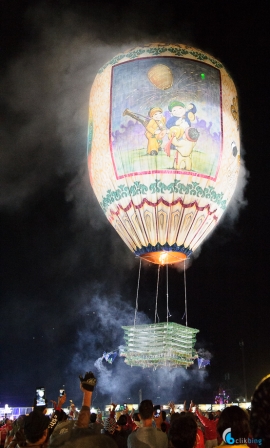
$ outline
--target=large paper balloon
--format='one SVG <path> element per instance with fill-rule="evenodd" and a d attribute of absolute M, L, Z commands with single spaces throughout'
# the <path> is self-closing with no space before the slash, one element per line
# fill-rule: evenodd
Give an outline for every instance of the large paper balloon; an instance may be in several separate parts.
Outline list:
<path fill-rule="evenodd" d="M 198 247 L 214 228 L 226 209 L 235 189 L 240 165 L 238 105 L 236 89 L 232 79 L 221 63 L 211 56 L 201 51 L 184 45 L 150 44 L 130 50 L 115 57 L 100 69 L 92 86 L 90 100 L 88 144 L 88 156 L 90 179 L 93 189 L 106 216 L 123 240 L 136 255 L 155 263 L 162 264 L 178 262 L 186 258 Z"/>

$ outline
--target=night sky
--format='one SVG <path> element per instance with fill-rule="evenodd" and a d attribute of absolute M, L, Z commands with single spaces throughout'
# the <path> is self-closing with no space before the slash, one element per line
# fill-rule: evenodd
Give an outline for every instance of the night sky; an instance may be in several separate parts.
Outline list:
<path fill-rule="evenodd" d="M 1 358 L 0 405 L 32 405 L 36 386 L 45 386 L 48 400 L 57 398 L 59 388 L 65 385 L 68 398 L 80 405 L 78 375 L 92 368 L 99 377 L 93 405 L 115 402 L 138 402 L 138 390 L 142 389 L 143 397 L 162 402 L 190 400 L 211 403 L 220 385 L 231 390 L 232 397 L 244 395 L 242 354 L 239 342 L 243 340 L 248 398 L 262 377 L 270 372 L 269 341 L 269 185 L 269 122 L 268 113 L 269 91 L 269 27 L 266 10 L 267 2 L 217 1 L 111 1 L 43 1 L 1 0 L 1 53 L 0 236 Z M 133 324 L 139 263 L 107 221 L 91 189 L 87 168 L 86 150 L 89 92 L 97 70 L 119 52 L 139 44 L 158 41 L 188 44 L 208 52 L 223 63 L 237 85 L 240 112 L 241 148 L 245 168 L 240 194 L 222 221 L 194 259 L 187 272 L 188 324 L 198 330 L 197 347 L 211 354 L 211 365 L 200 372 L 198 368 L 155 371 L 129 367 L 118 357 L 111 366 L 103 361 L 101 373 L 93 365 L 104 351 L 116 350 L 123 342 L 122 325 Z M 157 268 L 143 263 L 139 300 L 139 322 L 153 322 Z M 174 268 L 169 268 L 169 307 L 172 321 L 184 324 L 184 292 L 183 273 Z M 166 320 L 165 269 L 162 269 L 159 311 L 160 320 Z M 224 378 L 228 372 L 230 376 L 229 385 Z"/>

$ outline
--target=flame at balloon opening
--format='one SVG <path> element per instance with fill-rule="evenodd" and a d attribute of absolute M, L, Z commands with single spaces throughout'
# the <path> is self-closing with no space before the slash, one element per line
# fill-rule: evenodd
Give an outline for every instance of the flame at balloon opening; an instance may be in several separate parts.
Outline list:
<path fill-rule="evenodd" d="M 187 259 L 187 257 L 185 254 L 178 252 L 173 252 L 161 251 L 159 252 L 152 252 L 142 255 L 141 254 L 141 258 L 149 262 L 156 264 L 162 265 L 173 264 L 181 262 Z"/>
<path fill-rule="evenodd" d="M 145 260 L 152 263 L 161 265 L 174 264 L 181 262 L 189 258 L 192 253 L 191 249 L 188 249 L 183 246 L 177 246 L 176 244 L 169 246 L 168 244 L 162 245 L 158 243 L 156 246 L 148 245 L 147 247 L 143 247 L 135 251 L 135 255 L 140 257 Z"/>

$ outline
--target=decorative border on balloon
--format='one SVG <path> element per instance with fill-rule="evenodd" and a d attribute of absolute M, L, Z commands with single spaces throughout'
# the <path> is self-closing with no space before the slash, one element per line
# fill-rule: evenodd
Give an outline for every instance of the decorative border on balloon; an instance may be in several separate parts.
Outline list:
<path fill-rule="evenodd" d="M 192 49 L 188 50 L 181 47 L 169 46 L 170 45 L 166 46 L 154 47 L 132 49 L 132 50 L 126 53 L 119 54 L 109 61 L 102 67 L 99 69 L 98 73 L 100 74 L 110 65 L 115 65 L 120 61 L 125 58 L 131 59 L 135 59 L 144 54 L 154 56 L 159 56 L 165 52 L 169 52 L 175 56 L 182 57 L 187 55 L 191 55 L 200 61 L 210 61 L 215 67 L 219 69 L 224 68 L 223 64 L 217 60 L 210 56 L 203 53 L 203 52 Z"/>
<path fill-rule="evenodd" d="M 209 216 L 213 215 L 212 219 L 215 221 L 218 221 L 218 217 L 214 214 L 217 210 L 210 211 L 210 204 L 203 206 L 198 205 L 197 200 L 189 203 L 184 203 L 180 197 L 170 203 L 161 197 L 155 202 L 150 201 L 146 198 L 143 199 L 140 204 L 135 205 L 132 200 L 129 203 L 125 208 L 119 203 L 116 211 L 110 209 L 110 214 L 107 218 L 111 224 L 113 220 L 113 216 L 119 216 L 121 212 L 127 213 L 131 208 L 135 208 L 136 210 L 140 209 L 146 204 L 151 207 L 156 207 L 161 204 L 166 205 L 164 206 L 171 207 L 180 204 L 184 208 L 191 208 L 195 206 L 196 210 L 202 212 L 205 210 L 207 210 Z"/>
<path fill-rule="evenodd" d="M 159 193 L 164 194 L 168 192 L 170 194 L 176 193 L 189 195 L 208 199 L 219 206 L 222 210 L 226 210 L 226 199 L 223 199 L 224 195 L 223 193 L 216 193 L 215 188 L 211 186 L 203 188 L 200 186 L 199 182 L 193 182 L 185 185 L 176 179 L 171 183 L 167 185 L 157 178 L 149 187 L 143 184 L 139 181 L 135 181 L 132 186 L 128 187 L 127 185 L 120 185 L 115 191 L 107 190 L 105 197 L 103 195 L 100 205 L 105 214 L 111 204 L 129 196 L 133 197 L 139 195 L 145 195 L 149 192 L 152 194 Z M 183 202 L 181 198 L 179 198 L 170 205 L 173 205 L 179 201 Z M 166 201 L 168 206 L 170 204 Z"/>
<path fill-rule="evenodd" d="M 143 246 L 140 248 L 137 247 L 134 252 L 136 256 L 140 257 L 143 255 L 153 252 L 165 251 L 168 252 L 179 252 L 185 254 L 188 258 L 193 252 L 191 249 L 187 248 L 183 245 L 179 246 L 175 243 L 172 245 L 167 244 L 169 243 L 162 244 L 158 243 L 154 246 L 150 244 L 147 246 Z"/>

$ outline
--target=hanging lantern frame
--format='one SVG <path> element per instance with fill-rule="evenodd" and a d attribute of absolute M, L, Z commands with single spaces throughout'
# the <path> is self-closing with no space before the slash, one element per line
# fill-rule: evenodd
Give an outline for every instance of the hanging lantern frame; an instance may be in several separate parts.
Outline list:
<path fill-rule="evenodd" d="M 194 361 L 198 356 L 194 348 L 196 340 L 196 335 L 199 330 L 171 322 L 164 322 L 155 324 L 131 326 L 123 326 L 124 333 L 124 337 L 126 345 L 123 350 L 122 356 L 125 356 L 125 362 L 131 366 L 139 366 L 145 368 L 149 368 L 168 367 L 172 368 L 179 367 L 188 367 L 194 363 Z"/>

